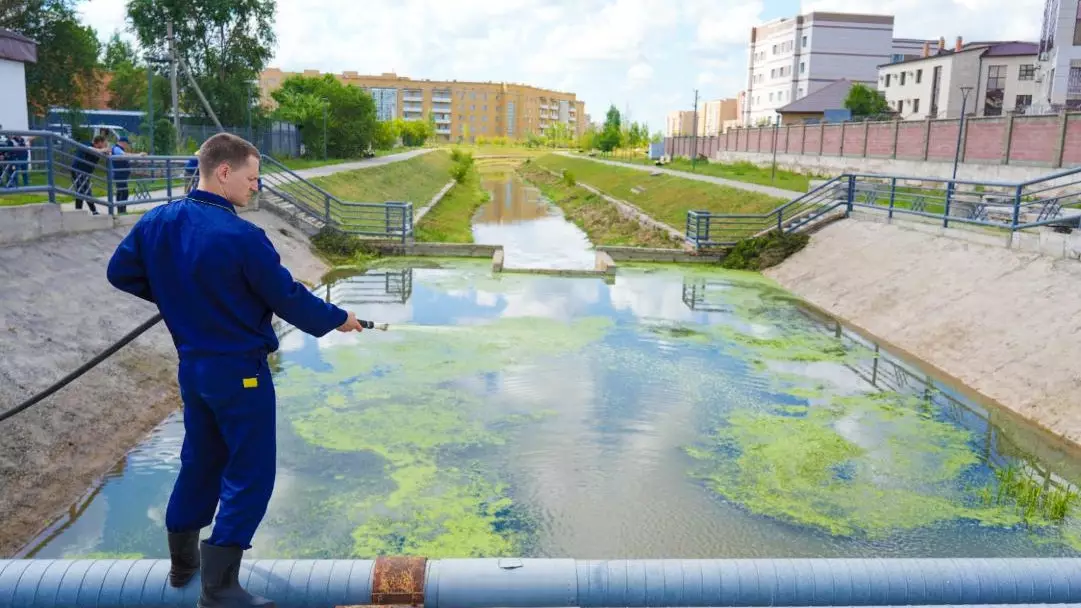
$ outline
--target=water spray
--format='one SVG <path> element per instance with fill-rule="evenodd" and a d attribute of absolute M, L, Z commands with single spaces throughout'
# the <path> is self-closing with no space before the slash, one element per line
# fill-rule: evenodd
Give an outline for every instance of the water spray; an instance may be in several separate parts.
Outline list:
<path fill-rule="evenodd" d="M 363 320 L 357 320 L 364 329 L 375 329 L 383 331 L 387 331 L 388 327 L 388 323 L 375 323 L 371 321 Z"/>

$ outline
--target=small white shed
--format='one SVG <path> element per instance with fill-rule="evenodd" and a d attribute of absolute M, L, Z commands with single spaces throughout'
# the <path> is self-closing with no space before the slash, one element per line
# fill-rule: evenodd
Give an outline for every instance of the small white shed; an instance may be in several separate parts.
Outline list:
<path fill-rule="evenodd" d="M 7 130 L 28 130 L 28 110 L 25 71 L 25 64 L 37 62 L 37 44 L 32 40 L 10 30 L 0 28 L 0 128 Z"/>

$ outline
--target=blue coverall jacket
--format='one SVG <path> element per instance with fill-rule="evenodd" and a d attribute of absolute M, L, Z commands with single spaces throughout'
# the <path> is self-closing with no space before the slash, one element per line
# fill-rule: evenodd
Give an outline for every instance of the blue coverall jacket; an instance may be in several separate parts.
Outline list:
<path fill-rule="evenodd" d="M 221 505 L 210 543 L 250 548 L 251 539 L 266 510 L 272 492 L 275 469 L 275 395 L 266 356 L 279 347 L 271 322 L 273 313 L 310 335 L 321 336 L 345 323 L 347 312 L 322 300 L 292 278 L 263 230 L 238 216 L 235 207 L 221 196 L 195 189 L 188 197 L 150 210 L 134 226 L 112 255 L 107 272 L 108 282 L 120 289 L 157 305 L 172 336 L 180 358 L 178 377 L 184 408 L 185 437 L 181 455 L 181 468 L 166 512 L 166 527 L 171 533 L 195 530 L 210 525 L 220 497 Z"/>

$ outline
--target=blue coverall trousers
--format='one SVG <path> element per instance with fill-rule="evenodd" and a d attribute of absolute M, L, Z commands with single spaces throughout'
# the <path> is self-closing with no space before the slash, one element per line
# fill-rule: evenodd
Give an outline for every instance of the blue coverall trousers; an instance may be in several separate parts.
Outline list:
<path fill-rule="evenodd" d="M 181 451 L 181 467 L 166 511 L 166 528 L 170 533 L 199 530 L 215 522 L 208 543 L 220 546 L 238 546 L 246 550 L 251 548 L 251 540 L 265 513 L 273 490 L 276 464 L 275 392 L 265 353 L 250 356 L 183 358 L 179 364 L 178 377 L 183 406 L 185 435 Z"/>

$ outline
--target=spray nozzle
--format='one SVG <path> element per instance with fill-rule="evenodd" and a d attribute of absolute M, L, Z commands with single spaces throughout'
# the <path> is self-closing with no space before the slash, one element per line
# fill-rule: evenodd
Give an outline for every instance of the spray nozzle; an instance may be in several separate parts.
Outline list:
<path fill-rule="evenodd" d="M 377 329 L 383 331 L 387 331 L 388 327 L 388 323 L 375 323 L 371 321 L 365 320 L 358 320 L 361 326 L 366 329 Z"/>

